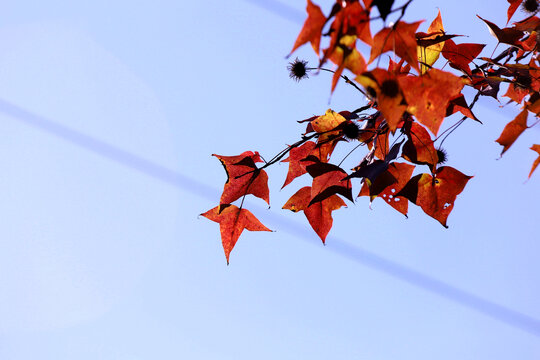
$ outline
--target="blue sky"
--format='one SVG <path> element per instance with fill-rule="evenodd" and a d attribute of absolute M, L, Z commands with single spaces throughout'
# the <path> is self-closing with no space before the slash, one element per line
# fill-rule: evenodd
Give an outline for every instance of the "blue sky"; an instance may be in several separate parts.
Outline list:
<path fill-rule="evenodd" d="M 271 210 L 256 198 L 247 205 L 275 233 L 244 233 L 231 255 L 231 266 L 226 266 L 217 225 L 197 215 L 215 206 L 226 175 L 212 153 L 234 155 L 250 149 L 269 157 L 297 139 L 304 128 L 295 122 L 331 108 L 339 111 L 363 106 L 363 99 L 342 83 L 330 99 L 330 77 L 323 74 L 298 83 L 288 79 L 286 58 L 301 26 L 304 1 L 289 2 L 297 12 L 259 0 L 162 2 L 95 1 L 90 4 L 60 1 L 21 1 L 3 4 L 0 32 L 0 145 L 0 217 L 0 358 L 5 359 L 322 359 L 484 359 L 537 359 L 540 353 L 539 307 L 540 242 L 537 234 L 540 173 L 524 184 L 535 154 L 526 148 L 538 140 L 538 130 L 528 131 L 499 161 L 500 146 L 494 142 L 504 126 L 519 110 L 483 98 L 475 112 L 485 125 L 467 121 L 445 143 L 450 157 L 449 164 L 474 177 L 458 198 L 447 229 L 412 207 L 408 220 L 376 199 L 370 211 L 366 198 L 334 213 L 334 227 L 324 247 L 302 215 L 279 210 L 284 202 L 308 179 L 300 179 L 279 192 L 288 167 L 270 168 Z M 507 1 L 489 5 L 480 0 L 454 3 L 414 0 L 406 20 L 426 19 L 425 29 L 440 7 L 447 32 L 472 35 L 464 41 L 488 43 L 484 55 L 489 56 L 496 43 L 475 14 L 504 25 Z M 294 54 L 316 63 L 311 49 L 305 46 Z M 331 1 L 319 2 L 327 10 Z"/>

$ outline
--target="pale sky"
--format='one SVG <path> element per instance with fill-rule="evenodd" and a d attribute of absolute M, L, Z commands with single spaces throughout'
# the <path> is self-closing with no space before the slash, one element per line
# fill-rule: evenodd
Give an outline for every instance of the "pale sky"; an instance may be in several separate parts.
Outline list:
<path fill-rule="evenodd" d="M 0 358 L 8 360 L 37 359 L 443 359 L 537 359 L 540 355 L 540 282 L 540 238 L 537 234 L 540 172 L 524 183 L 536 154 L 527 148 L 538 140 L 538 129 L 527 132 L 499 161 L 500 147 L 494 140 L 519 110 L 483 98 L 474 112 L 485 124 L 467 122 L 448 138 L 449 165 L 474 176 L 456 202 L 446 229 L 412 205 L 407 219 L 376 199 L 371 209 L 365 197 L 334 213 L 334 226 L 324 247 L 303 216 L 279 209 L 308 179 L 299 179 L 280 192 L 288 166 L 270 168 L 271 209 L 257 198 L 246 204 L 273 233 L 244 232 L 231 255 L 231 265 L 226 265 L 217 225 L 198 215 L 217 205 L 226 174 L 213 154 L 236 155 L 249 149 L 268 158 L 298 139 L 305 128 L 296 122 L 327 110 L 351 110 L 365 104 L 355 91 L 341 83 L 330 99 L 330 77 L 324 74 L 297 83 L 288 78 L 286 58 L 302 25 L 297 12 L 268 1 L 108 1 L 80 2 L 23 0 L 3 5 L 0 27 L 0 167 L 3 171 L 0 186 L 0 308 Z M 440 7 L 447 32 L 471 36 L 459 41 L 488 43 L 482 56 L 490 56 L 496 43 L 476 14 L 504 26 L 508 2 L 458 1 L 454 3 L 414 0 L 405 20 L 427 19 L 420 30 L 425 30 Z M 306 45 L 293 55 L 317 63 L 311 49 Z M 290 7 L 304 13 L 305 1 L 290 1 Z M 333 1 L 319 2 L 326 12 Z"/>

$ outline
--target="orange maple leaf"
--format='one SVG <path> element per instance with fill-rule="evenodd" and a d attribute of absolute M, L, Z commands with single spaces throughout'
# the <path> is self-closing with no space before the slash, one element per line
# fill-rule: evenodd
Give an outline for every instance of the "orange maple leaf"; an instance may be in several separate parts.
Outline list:
<path fill-rule="evenodd" d="M 506 152 L 523 132 L 527 127 L 528 110 L 524 109 L 517 115 L 515 119 L 508 123 L 503 130 L 503 131 L 497 140 L 494 140 L 504 147 L 501 153 L 501 156 Z"/>
<path fill-rule="evenodd" d="M 514 83 L 510 83 L 508 87 L 507 91 L 503 96 L 510 98 L 510 99 L 519 104 L 523 101 L 524 97 L 529 94 L 529 90 L 518 85 Z"/>
<path fill-rule="evenodd" d="M 313 177 L 312 187 L 311 191 L 312 195 L 310 200 L 310 204 L 319 202 L 335 194 L 339 194 L 353 202 L 352 196 L 351 183 L 347 177 L 347 173 L 337 165 L 322 162 L 314 156 L 311 156 L 306 159 L 312 162 L 306 167 L 307 172 Z"/>
<path fill-rule="evenodd" d="M 289 167 L 286 179 L 282 187 L 283 188 L 290 183 L 296 178 L 306 173 L 307 162 L 301 161 L 311 154 L 315 148 L 316 144 L 311 141 L 309 141 L 296 148 L 290 149 L 289 156 L 281 162 L 289 162 Z"/>
<path fill-rule="evenodd" d="M 434 177 L 429 174 L 419 174 L 409 180 L 405 187 L 396 195 L 406 197 L 408 200 L 421 207 L 424 212 L 438 221 L 445 227 L 447 227 L 446 222 L 449 215 L 453 208 L 456 197 L 462 192 L 468 181 L 472 178 L 451 167 L 445 166 L 437 170 Z"/>
<path fill-rule="evenodd" d="M 366 63 L 362 55 L 356 48 L 356 36 L 346 36 L 341 39 L 339 44 L 328 57 L 332 62 L 338 66 L 333 75 L 331 90 L 333 92 L 345 68 L 346 69 L 350 70 L 353 74 L 358 75 L 365 71 Z M 325 55 L 328 51 L 330 50 L 325 50 Z"/>
<path fill-rule="evenodd" d="M 265 226 L 247 209 L 241 209 L 234 205 L 226 204 L 228 205 L 218 206 L 200 215 L 220 224 L 220 230 L 222 242 L 227 262 L 229 265 L 229 256 L 243 230 L 246 229 L 250 231 L 272 231 Z"/>
<path fill-rule="evenodd" d="M 533 164 L 530 172 L 528 178 L 530 178 L 532 174 L 540 163 L 540 145 L 536 144 L 533 144 L 530 149 L 537 152 L 539 155 Z"/>
<path fill-rule="evenodd" d="M 408 139 L 404 145 L 402 151 L 402 157 L 411 162 L 416 164 L 429 165 L 431 170 L 434 171 L 438 162 L 438 153 L 434 146 L 434 142 L 425 128 L 416 122 L 412 122 L 408 121 L 404 127 L 404 131 L 407 135 Z"/>
<path fill-rule="evenodd" d="M 510 20 L 519 6 L 522 2 L 522 0 L 507 0 L 510 4 L 508 9 L 507 12 L 507 25 Z"/>
<path fill-rule="evenodd" d="M 372 40 L 369 23 L 369 10 L 364 9 L 359 2 L 345 2 L 341 4 L 337 2 L 334 7 L 336 11 L 334 20 L 330 26 L 330 43 L 320 63 L 321 66 L 326 60 L 333 53 L 336 48 L 342 41 L 342 39 L 352 35 L 360 39 L 367 44 L 372 45 Z"/>
<path fill-rule="evenodd" d="M 224 186 L 224 189 L 220 201 L 220 205 L 229 204 L 241 197 L 246 195 L 251 194 L 264 200 L 269 204 L 269 200 L 268 177 L 267 173 L 263 170 L 258 169 L 255 163 L 262 161 L 258 152 L 247 151 L 237 156 L 224 156 L 212 154 L 220 160 L 227 174 L 228 178 Z"/>
<path fill-rule="evenodd" d="M 328 161 L 338 141 L 343 140 L 340 136 L 340 131 L 339 129 L 332 131 L 337 128 L 343 123 L 347 121 L 342 115 L 330 109 L 328 109 L 325 114 L 317 117 L 309 123 L 315 132 L 320 133 L 317 143 L 317 147 L 319 150 L 319 159 L 324 162 Z"/>
<path fill-rule="evenodd" d="M 297 48 L 306 43 L 310 42 L 315 52 L 319 54 L 320 41 L 321 37 L 322 30 L 326 22 L 326 18 L 319 6 L 312 3 L 311 0 L 307 0 L 307 9 L 308 17 L 304 23 L 303 27 L 296 40 L 292 50 L 289 55 L 293 53 Z"/>
<path fill-rule="evenodd" d="M 423 74 L 431 66 L 436 62 L 444 46 L 445 40 L 437 43 L 430 46 L 417 46 L 417 53 L 418 59 L 421 63 L 422 71 Z M 440 9 L 437 16 L 430 25 L 428 29 L 428 36 L 423 37 L 422 40 L 432 40 L 436 39 L 445 35 L 444 29 L 441 16 Z"/>
<path fill-rule="evenodd" d="M 417 119 L 436 135 L 445 116 L 447 107 L 450 101 L 459 95 L 465 84 L 466 80 L 460 78 L 450 73 L 436 69 L 432 69 L 425 74 L 417 77 L 407 76 L 398 78 L 403 93 L 408 105 L 407 111 L 416 116 Z"/>
<path fill-rule="evenodd" d="M 414 170 L 415 166 L 410 164 L 393 162 L 389 165 L 387 170 L 376 178 L 374 182 L 370 185 L 365 181 L 358 196 L 369 196 L 371 202 L 377 197 L 382 198 L 385 202 L 404 215 L 407 216 L 408 206 L 408 202 L 405 197 L 397 195 L 410 179 Z"/>
<path fill-rule="evenodd" d="M 476 117 L 467 103 L 463 94 L 460 93 L 457 97 L 451 100 L 447 108 L 446 113 L 446 117 L 447 117 L 459 111 L 465 116 L 481 123 L 481 121 Z"/>
<path fill-rule="evenodd" d="M 402 116 L 407 107 L 403 103 L 403 95 L 399 83 L 395 74 L 386 70 L 380 68 L 376 68 L 359 76 L 354 79 L 365 87 L 369 93 L 375 92 L 378 108 L 386 120 L 391 132 L 394 131 L 397 127 Z"/>
<path fill-rule="evenodd" d="M 311 226 L 325 244 L 325 240 L 333 224 L 332 211 L 336 210 L 346 205 L 344 201 L 337 195 L 333 195 L 319 202 L 309 205 L 310 204 L 312 192 L 311 187 L 307 186 L 302 188 L 293 195 L 285 204 L 283 208 L 294 212 L 303 211 Z"/>
<path fill-rule="evenodd" d="M 449 61 L 451 66 L 455 68 L 464 72 L 470 76 L 472 75 L 469 64 L 478 56 L 485 46 L 484 44 L 464 43 L 456 45 L 453 40 L 446 40 L 442 52 L 443 57 Z"/>
<path fill-rule="evenodd" d="M 373 45 L 371 51 L 369 63 L 384 53 L 391 50 L 398 56 L 403 59 L 408 63 L 416 70 L 420 73 L 417 56 L 417 44 L 415 36 L 416 31 L 422 21 L 411 23 L 411 24 L 400 21 L 391 27 L 383 29 L 376 34 L 373 39 Z"/>

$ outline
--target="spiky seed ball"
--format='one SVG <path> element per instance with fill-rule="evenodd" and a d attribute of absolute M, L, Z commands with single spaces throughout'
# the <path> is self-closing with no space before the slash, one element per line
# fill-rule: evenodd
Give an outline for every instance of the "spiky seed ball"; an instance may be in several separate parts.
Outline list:
<path fill-rule="evenodd" d="M 534 13 L 538 11 L 539 7 L 539 3 L 538 0 L 525 0 L 524 2 L 523 0 L 522 6 L 523 10 L 530 13 Z"/>
<path fill-rule="evenodd" d="M 437 153 L 438 159 L 437 163 L 439 164 L 443 164 L 444 163 L 448 160 L 448 156 L 446 150 L 442 148 L 438 148 L 440 149 L 437 149 Z"/>
<path fill-rule="evenodd" d="M 348 139 L 354 139 L 358 138 L 359 134 L 359 128 L 357 124 L 351 121 L 347 121 L 343 127 L 343 132 L 344 136 Z"/>
<path fill-rule="evenodd" d="M 289 70 L 289 74 L 290 78 L 295 79 L 293 80 L 299 81 L 304 78 L 308 78 L 308 71 L 307 66 L 308 62 L 304 60 L 300 60 L 297 58 L 292 62 L 290 62 L 287 68 Z"/>
<path fill-rule="evenodd" d="M 381 89 L 381 93 L 389 97 L 396 97 L 399 93 L 399 86 L 397 82 L 398 81 L 393 80 L 389 79 L 391 80 L 386 80 L 382 82 Z"/>

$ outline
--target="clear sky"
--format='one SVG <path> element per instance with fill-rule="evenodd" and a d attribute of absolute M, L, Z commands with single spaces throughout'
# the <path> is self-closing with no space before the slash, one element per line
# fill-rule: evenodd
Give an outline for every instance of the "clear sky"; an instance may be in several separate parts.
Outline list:
<path fill-rule="evenodd" d="M 268 158 L 299 138 L 304 128 L 295 122 L 328 109 L 351 110 L 365 103 L 350 87 L 340 84 L 330 100 L 330 77 L 323 74 L 298 83 L 288 79 L 286 54 L 290 51 L 303 22 L 304 1 L 290 1 L 287 7 L 264 0 L 198 1 L 104 1 L 82 2 L 22 0 L 2 3 L 0 29 L 0 219 L 0 359 L 341 359 L 538 359 L 540 355 L 540 237 L 538 233 L 540 172 L 524 184 L 535 154 L 527 148 L 538 140 L 539 130 L 528 131 L 499 161 L 500 146 L 493 141 L 519 110 L 484 98 L 474 111 L 485 125 L 467 121 L 445 143 L 450 156 L 449 164 L 474 177 L 457 200 L 446 229 L 413 206 L 407 219 L 376 199 L 370 211 L 366 198 L 334 213 L 334 226 L 324 247 L 302 215 L 280 210 L 282 204 L 308 179 L 298 180 L 279 192 L 288 167 L 270 168 L 271 210 L 258 198 L 249 202 L 250 209 L 275 233 L 244 232 L 231 256 L 231 266 L 226 265 L 217 225 L 197 215 L 215 206 L 226 175 L 213 153 L 232 156 L 251 149 Z M 447 32 L 469 35 L 464 41 L 488 43 L 484 55 L 490 56 L 496 42 L 475 14 L 504 25 L 507 2 L 414 0 L 405 20 L 426 19 L 424 31 L 440 7 Z M 312 51 L 307 46 L 294 54 L 316 63 Z M 333 1 L 319 2 L 326 12 Z"/>

